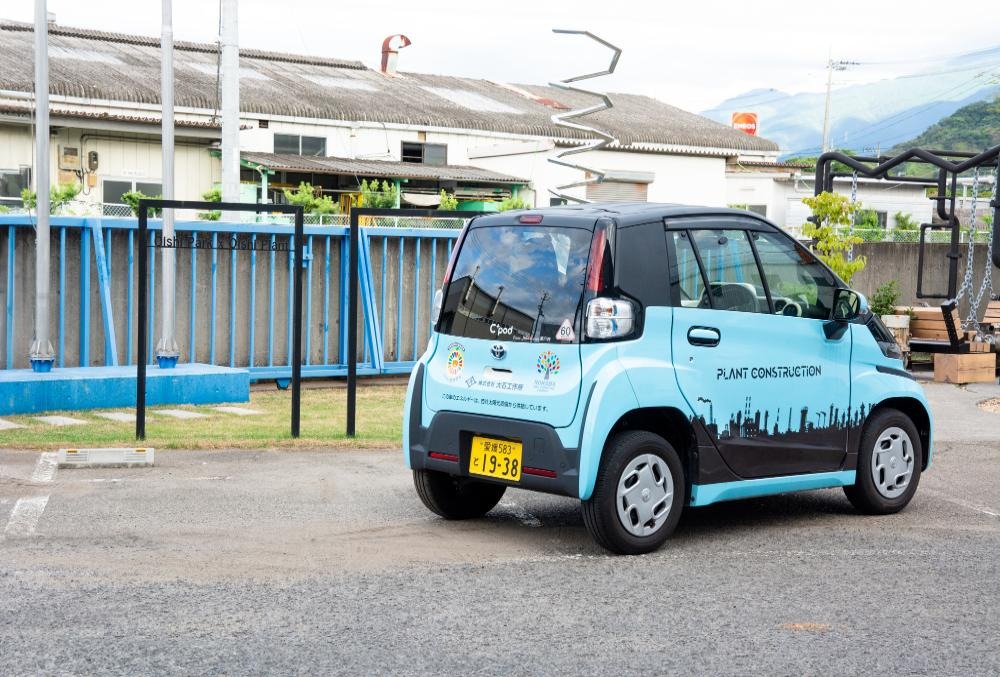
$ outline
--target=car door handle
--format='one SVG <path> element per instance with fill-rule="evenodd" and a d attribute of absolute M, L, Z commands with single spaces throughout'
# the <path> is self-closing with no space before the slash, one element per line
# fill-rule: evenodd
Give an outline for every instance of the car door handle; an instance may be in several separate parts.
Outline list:
<path fill-rule="evenodd" d="M 696 326 L 690 328 L 687 335 L 690 345 L 709 347 L 715 347 L 720 343 L 721 337 L 720 331 L 716 328 Z"/>

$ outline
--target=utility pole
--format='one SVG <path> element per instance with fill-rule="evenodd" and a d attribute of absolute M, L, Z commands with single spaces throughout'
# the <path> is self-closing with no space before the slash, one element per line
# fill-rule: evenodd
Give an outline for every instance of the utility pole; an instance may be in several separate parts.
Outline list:
<path fill-rule="evenodd" d="M 222 0 L 221 9 L 221 37 L 222 137 L 221 158 L 222 202 L 239 202 L 239 173 L 240 167 L 239 144 L 239 59 L 238 36 L 238 0 Z M 223 214 L 223 220 L 236 220 L 239 216 L 235 213 Z"/>
<path fill-rule="evenodd" d="M 175 198 L 174 189 L 174 85 L 173 60 L 172 0 L 161 0 L 162 17 L 161 30 L 161 110 L 162 194 L 164 199 L 170 200 Z M 173 368 L 180 357 L 175 335 L 176 317 L 176 249 L 164 246 L 161 250 L 162 272 L 162 291 L 161 336 L 156 349 L 156 359 L 160 368 Z M 174 239 L 174 209 L 164 209 L 162 216 L 162 237 L 166 240 Z"/>
<path fill-rule="evenodd" d="M 827 65 L 827 76 L 825 106 L 822 141 L 822 153 L 827 152 L 830 148 L 829 138 L 830 134 L 831 100 L 832 79 L 834 71 L 845 71 L 851 66 L 861 65 L 857 61 L 839 60 L 834 60 L 830 58 Z"/>
<path fill-rule="evenodd" d="M 36 195 L 35 300 L 34 337 L 29 353 L 29 361 L 33 371 L 42 373 L 51 371 L 55 356 L 49 336 L 50 246 L 50 176 L 49 81 L 47 45 L 48 31 L 47 0 L 35 0 L 35 96 L 36 118 L 34 179 Z"/>

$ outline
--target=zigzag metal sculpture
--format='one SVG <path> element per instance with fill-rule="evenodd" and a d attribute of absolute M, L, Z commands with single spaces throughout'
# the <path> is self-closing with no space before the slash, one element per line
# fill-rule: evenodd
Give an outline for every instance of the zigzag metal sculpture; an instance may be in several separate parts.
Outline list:
<path fill-rule="evenodd" d="M 587 31 L 559 29 L 553 29 L 554 33 L 586 36 L 612 50 L 613 55 L 606 70 L 572 77 L 556 82 L 549 82 L 550 86 L 565 90 L 578 92 L 600 98 L 602 101 L 591 106 L 551 116 L 552 123 L 558 125 L 590 133 L 600 138 L 585 143 L 580 146 L 566 149 L 547 161 L 555 164 L 589 173 L 591 177 L 583 180 L 561 185 L 548 191 L 557 198 L 587 204 L 588 200 L 569 195 L 561 191 L 603 181 L 605 176 L 605 171 L 560 159 L 567 156 L 601 149 L 616 141 L 615 137 L 598 128 L 571 121 L 604 110 L 609 110 L 615 106 L 607 94 L 578 87 L 570 84 L 583 80 L 612 74 L 623 50 Z"/>

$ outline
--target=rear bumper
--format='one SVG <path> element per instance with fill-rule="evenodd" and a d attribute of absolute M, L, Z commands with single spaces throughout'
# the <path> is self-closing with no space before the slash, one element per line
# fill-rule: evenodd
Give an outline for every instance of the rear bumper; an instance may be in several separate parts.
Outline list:
<path fill-rule="evenodd" d="M 409 406 L 408 454 L 411 468 L 434 470 L 458 476 L 470 476 L 468 471 L 472 436 L 477 435 L 518 440 L 523 444 L 522 467 L 553 471 L 556 477 L 544 477 L 522 472 L 520 482 L 509 482 L 476 476 L 477 480 L 549 493 L 578 497 L 579 485 L 579 450 L 564 447 L 554 428 L 545 424 L 498 417 L 447 411 L 438 411 L 426 427 L 421 425 L 423 381 L 423 365 L 418 365 Z M 450 456 L 456 460 L 431 457 L 431 453 Z"/>

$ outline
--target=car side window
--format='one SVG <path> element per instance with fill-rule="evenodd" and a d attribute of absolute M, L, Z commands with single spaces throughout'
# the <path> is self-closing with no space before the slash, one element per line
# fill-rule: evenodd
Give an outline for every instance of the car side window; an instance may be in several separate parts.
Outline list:
<path fill-rule="evenodd" d="M 770 308 L 767 295 L 747 231 L 734 229 L 716 230 L 690 230 L 690 235 L 705 271 L 708 287 L 700 296 L 698 307 L 741 312 L 770 313 Z"/>
<path fill-rule="evenodd" d="M 671 231 L 675 261 L 675 278 L 672 283 L 677 287 L 681 307 L 699 307 L 705 287 L 702 273 L 689 236 L 687 231 Z"/>
<path fill-rule="evenodd" d="M 754 241 L 767 282 L 776 314 L 818 319 L 829 319 L 833 305 L 833 299 L 838 283 L 818 261 L 813 254 L 784 235 L 778 233 L 754 232 Z"/>

